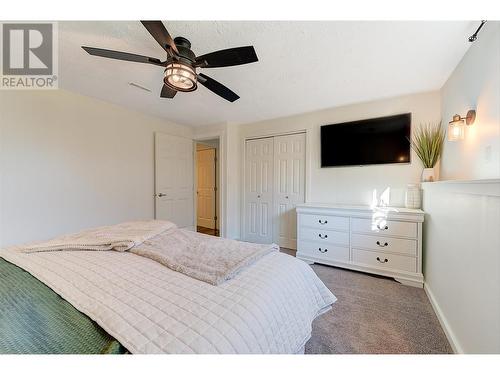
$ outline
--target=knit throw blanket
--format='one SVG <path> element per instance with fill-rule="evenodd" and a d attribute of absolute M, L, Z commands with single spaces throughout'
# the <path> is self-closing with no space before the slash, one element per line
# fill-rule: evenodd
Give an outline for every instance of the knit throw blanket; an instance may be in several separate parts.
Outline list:
<path fill-rule="evenodd" d="M 215 237 L 177 228 L 175 224 L 167 221 L 150 220 L 130 222 L 109 226 L 95 228 L 72 234 L 61 236 L 48 241 L 29 244 L 15 247 L 17 251 L 28 253 L 50 251 L 91 250 L 104 251 L 108 250 L 123 251 L 128 251 L 137 255 L 151 259 L 173 270 L 202 281 L 216 285 L 232 278 L 239 272 L 270 252 L 280 250 L 276 244 L 257 244 Z"/>
<path fill-rule="evenodd" d="M 238 273 L 265 255 L 273 251 L 279 251 L 279 246 L 275 244 L 257 244 L 221 238 L 198 233 L 183 229 L 173 228 L 153 238 L 146 240 L 142 244 L 132 248 L 130 252 L 156 261 L 175 271 L 181 272 L 186 275 L 213 285 L 217 285 L 232 278 Z"/>
<path fill-rule="evenodd" d="M 175 224 L 168 221 L 151 220 L 147 221 L 139 221 L 127 222 L 115 225 L 99 227 L 86 230 L 77 233 L 60 236 L 47 241 L 32 243 L 16 247 L 16 250 L 24 252 L 59 251 L 64 250 L 92 250 L 101 251 L 108 250 L 125 251 L 140 244 L 146 240 L 156 236 L 161 233 L 175 227 Z"/>

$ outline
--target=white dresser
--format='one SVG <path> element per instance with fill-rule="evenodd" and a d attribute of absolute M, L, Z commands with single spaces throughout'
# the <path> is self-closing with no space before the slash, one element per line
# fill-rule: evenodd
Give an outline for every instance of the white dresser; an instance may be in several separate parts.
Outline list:
<path fill-rule="evenodd" d="M 297 257 L 310 263 L 319 263 L 392 277 L 403 284 L 419 287 L 423 287 L 422 260 L 422 224 L 424 220 L 424 214 L 423 210 L 389 207 L 378 207 L 373 209 L 367 206 L 354 206 L 305 203 L 297 206 L 297 231 L 298 235 L 297 250 Z"/>

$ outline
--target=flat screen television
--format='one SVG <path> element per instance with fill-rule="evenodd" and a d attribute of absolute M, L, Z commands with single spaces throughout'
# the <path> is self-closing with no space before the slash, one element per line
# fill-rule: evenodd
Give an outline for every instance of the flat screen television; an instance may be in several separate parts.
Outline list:
<path fill-rule="evenodd" d="M 411 154 L 409 140 L 411 132 L 411 113 L 390 116 L 321 126 L 321 167 L 361 166 L 365 165 L 397 163 L 409 163 Z"/>

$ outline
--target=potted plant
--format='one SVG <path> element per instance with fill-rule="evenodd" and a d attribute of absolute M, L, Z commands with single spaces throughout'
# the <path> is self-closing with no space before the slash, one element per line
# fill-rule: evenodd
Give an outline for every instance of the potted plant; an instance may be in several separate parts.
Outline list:
<path fill-rule="evenodd" d="M 442 153 L 445 134 L 441 127 L 441 123 L 437 124 L 430 124 L 422 125 L 418 128 L 414 132 L 410 141 L 411 148 L 413 149 L 422 162 L 424 169 L 422 173 L 422 182 L 431 182 L 437 179 L 435 167 L 439 160 Z"/>

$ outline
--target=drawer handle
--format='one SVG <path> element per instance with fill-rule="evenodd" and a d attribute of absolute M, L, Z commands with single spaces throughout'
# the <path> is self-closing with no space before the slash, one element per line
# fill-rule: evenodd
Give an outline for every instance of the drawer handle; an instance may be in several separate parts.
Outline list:
<path fill-rule="evenodd" d="M 377 224 L 377 228 L 380 230 L 387 230 L 389 229 L 387 225 L 386 225 L 383 227 L 380 226 L 380 224 Z"/>
<path fill-rule="evenodd" d="M 385 247 L 388 246 L 388 243 L 386 242 L 383 244 L 380 243 L 380 241 L 377 241 L 376 244 L 381 247 Z"/>
<path fill-rule="evenodd" d="M 328 238 L 328 235 L 324 234 L 326 235 L 319 234 L 319 236 L 321 239 L 325 239 Z"/>
<path fill-rule="evenodd" d="M 328 223 L 328 221 L 327 220 L 323 220 L 319 219 L 318 222 L 323 225 Z"/>
<path fill-rule="evenodd" d="M 318 252 L 319 250 L 321 253 L 325 253 L 329 250 L 325 248 L 326 249 L 318 248 Z"/>
<path fill-rule="evenodd" d="M 382 261 L 380 258 L 380 257 L 375 258 L 381 263 L 387 263 L 388 261 L 388 259 L 386 258 Z"/>

